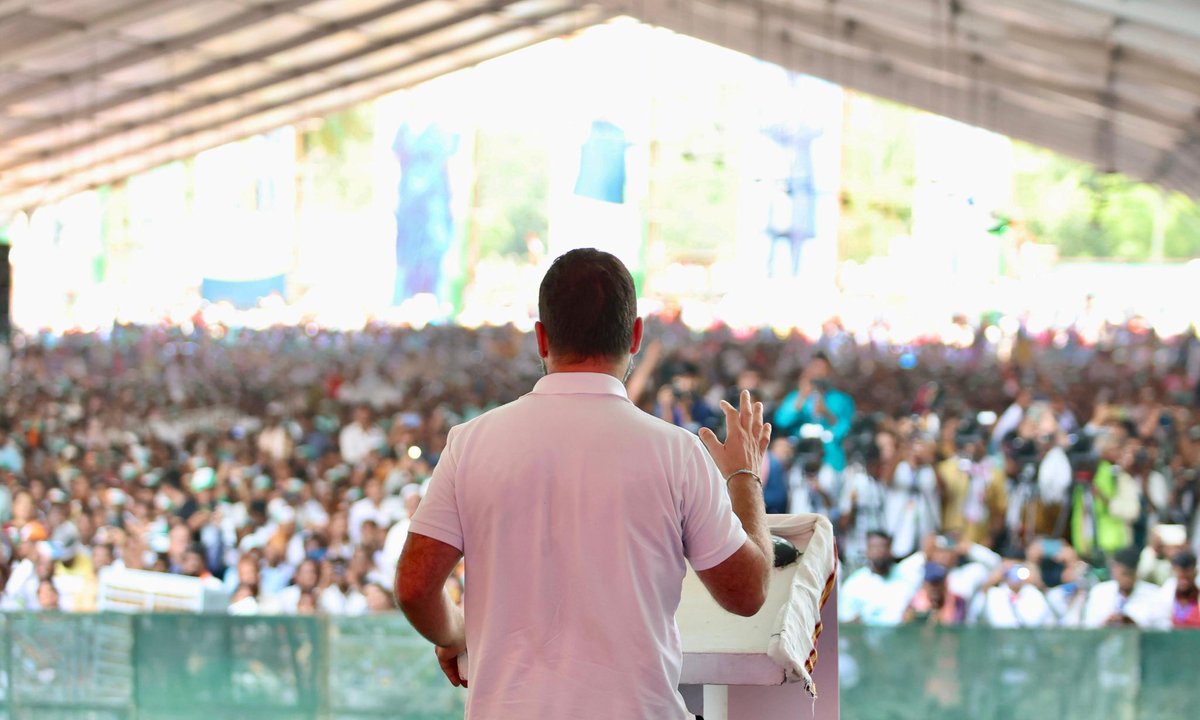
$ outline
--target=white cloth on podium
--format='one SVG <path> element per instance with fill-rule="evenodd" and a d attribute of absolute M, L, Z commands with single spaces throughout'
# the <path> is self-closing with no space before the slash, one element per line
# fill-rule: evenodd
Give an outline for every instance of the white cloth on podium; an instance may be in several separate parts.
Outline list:
<path fill-rule="evenodd" d="M 812 676 L 817 660 L 817 641 L 822 632 L 821 610 L 836 584 L 836 549 L 832 525 L 825 516 L 814 514 L 770 515 L 768 521 L 771 533 L 792 542 L 802 553 L 794 577 L 789 599 L 780 609 L 776 621 L 777 631 L 770 638 L 767 654 L 784 672 L 786 682 L 803 682 L 810 695 L 815 698 L 817 691 Z"/>

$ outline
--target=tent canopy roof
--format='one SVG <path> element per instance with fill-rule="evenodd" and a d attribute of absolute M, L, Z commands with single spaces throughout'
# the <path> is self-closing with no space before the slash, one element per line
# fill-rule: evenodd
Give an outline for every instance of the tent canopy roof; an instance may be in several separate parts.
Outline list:
<path fill-rule="evenodd" d="M 1187 0 L 609 0 L 30 0 L 0 0 L 0 215 L 60 199 L 239 138 L 328 113 L 552 37 L 561 36 L 624 14 L 879 96 L 987 128 L 1200 198 L 1200 6 Z"/>

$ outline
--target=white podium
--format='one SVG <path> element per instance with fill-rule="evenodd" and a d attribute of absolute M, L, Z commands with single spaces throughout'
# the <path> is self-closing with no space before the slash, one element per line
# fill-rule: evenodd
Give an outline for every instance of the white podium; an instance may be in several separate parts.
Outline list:
<path fill-rule="evenodd" d="M 772 533 L 790 540 L 802 553 L 800 560 L 787 567 L 773 569 L 768 596 L 763 608 L 754 617 L 744 618 L 730 614 L 718 606 L 693 571 L 687 574 L 677 617 L 684 657 L 680 687 L 690 710 L 708 720 L 776 720 L 791 719 L 839 720 L 837 604 L 836 582 L 829 581 L 836 567 L 832 529 L 826 519 L 815 516 L 768 516 Z M 816 698 L 809 694 L 809 666 Z"/>

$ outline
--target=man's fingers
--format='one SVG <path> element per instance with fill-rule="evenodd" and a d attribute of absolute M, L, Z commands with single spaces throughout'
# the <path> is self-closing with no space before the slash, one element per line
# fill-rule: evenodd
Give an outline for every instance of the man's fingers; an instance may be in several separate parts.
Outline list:
<path fill-rule="evenodd" d="M 762 402 L 754 402 L 753 407 L 752 422 L 751 426 L 752 432 L 756 434 L 760 432 L 764 424 L 764 408 Z"/>
<path fill-rule="evenodd" d="M 720 407 L 725 416 L 726 424 L 726 437 L 728 438 L 729 433 L 732 428 L 738 425 L 739 418 L 737 410 L 727 401 L 721 399 Z"/>
<path fill-rule="evenodd" d="M 713 431 L 706 427 L 701 427 L 698 433 L 701 441 L 709 451 L 710 455 L 714 455 L 718 449 L 722 448 L 722 444 Z"/>
<path fill-rule="evenodd" d="M 461 678 L 458 671 L 457 658 L 443 658 L 439 653 L 438 657 L 439 663 L 444 673 L 452 684 L 456 687 L 465 686 L 464 682 Z"/>
<path fill-rule="evenodd" d="M 743 428 L 749 429 L 752 418 L 752 403 L 750 394 L 748 390 L 742 390 L 739 399 L 739 419 Z"/>
<path fill-rule="evenodd" d="M 759 443 L 759 449 L 760 453 L 765 453 L 770 443 L 772 427 L 770 423 L 765 424 L 760 432 Z"/>

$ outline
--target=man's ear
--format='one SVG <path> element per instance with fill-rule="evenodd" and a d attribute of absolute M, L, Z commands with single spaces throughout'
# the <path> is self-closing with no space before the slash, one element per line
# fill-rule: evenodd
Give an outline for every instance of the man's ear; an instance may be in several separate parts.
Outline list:
<path fill-rule="evenodd" d="M 545 359 L 548 357 L 549 349 L 548 339 L 544 325 L 539 321 L 537 321 L 534 328 L 538 352 L 540 358 Z"/>
<path fill-rule="evenodd" d="M 637 317 L 633 327 L 633 339 L 630 351 L 630 355 L 636 355 L 640 349 L 644 335 L 644 325 L 642 317 Z"/>

